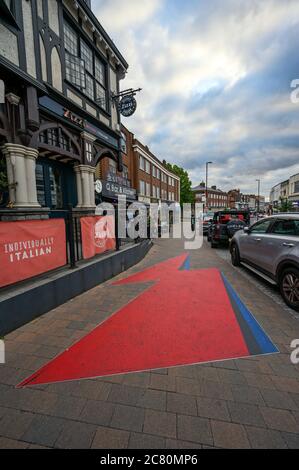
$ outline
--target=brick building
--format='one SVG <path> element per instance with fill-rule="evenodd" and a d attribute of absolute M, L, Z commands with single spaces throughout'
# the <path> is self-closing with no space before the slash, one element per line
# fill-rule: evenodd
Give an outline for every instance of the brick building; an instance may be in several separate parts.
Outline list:
<path fill-rule="evenodd" d="M 227 193 L 219 189 L 215 186 L 206 189 L 206 186 L 204 182 L 197 186 L 192 189 L 195 194 L 195 199 L 197 203 L 203 202 L 208 209 L 222 209 L 228 207 L 228 197 Z"/>
<path fill-rule="evenodd" d="M 120 173 L 112 159 L 104 158 L 99 164 L 96 171 L 96 177 L 102 181 L 104 200 L 109 195 L 107 189 L 111 188 L 113 183 L 114 196 L 110 190 L 110 199 L 117 199 L 117 194 L 126 194 L 129 203 L 135 200 L 148 204 L 155 202 L 180 202 L 180 181 L 179 177 L 167 169 L 164 163 L 159 160 L 149 149 L 149 148 L 141 143 L 123 124 L 121 128 L 122 140 L 121 144 L 123 169 Z"/>

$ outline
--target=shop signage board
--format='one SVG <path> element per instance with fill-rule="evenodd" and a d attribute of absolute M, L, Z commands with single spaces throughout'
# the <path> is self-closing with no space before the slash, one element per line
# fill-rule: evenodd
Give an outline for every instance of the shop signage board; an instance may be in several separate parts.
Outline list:
<path fill-rule="evenodd" d="M 15 283 L 63 266 L 67 263 L 66 254 L 66 247 L 65 224 L 64 219 L 51 219 L 47 220 L 32 220 L 12 222 L 0 222 L 0 287 Z"/>
<path fill-rule="evenodd" d="M 115 233 L 115 224 L 113 216 L 88 216 L 80 219 L 81 223 L 82 246 L 83 256 L 84 259 L 89 259 L 97 255 L 116 248 Z"/>
<path fill-rule="evenodd" d="M 136 200 L 136 191 L 135 189 L 112 182 L 104 180 L 102 180 L 102 195 L 105 197 L 112 198 L 116 198 L 120 195 L 125 196 L 130 199 Z"/>
<path fill-rule="evenodd" d="M 68 121 L 80 128 L 85 130 L 99 139 L 105 142 L 109 145 L 117 149 L 119 148 L 119 144 L 118 140 L 102 130 L 88 121 L 77 115 L 69 110 L 65 107 L 48 97 L 45 96 L 40 98 L 39 102 L 42 107 L 46 109 Z"/>

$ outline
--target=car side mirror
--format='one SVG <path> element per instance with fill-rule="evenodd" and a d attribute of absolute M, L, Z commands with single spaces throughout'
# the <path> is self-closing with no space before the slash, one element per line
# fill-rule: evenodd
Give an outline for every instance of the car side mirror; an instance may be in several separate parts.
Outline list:
<path fill-rule="evenodd" d="M 250 227 L 246 226 L 246 228 L 245 226 L 243 230 L 245 231 L 243 232 L 249 234 L 250 232 Z"/>

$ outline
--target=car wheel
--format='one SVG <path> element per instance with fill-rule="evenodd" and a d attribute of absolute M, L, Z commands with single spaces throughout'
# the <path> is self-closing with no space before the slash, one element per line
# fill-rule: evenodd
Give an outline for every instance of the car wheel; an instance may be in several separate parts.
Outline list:
<path fill-rule="evenodd" d="M 218 243 L 216 243 L 212 241 L 211 242 L 211 248 L 214 248 L 212 249 L 217 248 L 218 248 Z"/>
<path fill-rule="evenodd" d="M 279 285 L 281 294 L 284 300 L 288 306 L 297 311 L 299 311 L 299 270 L 295 268 L 289 268 L 284 270 L 280 278 Z"/>
<path fill-rule="evenodd" d="M 235 266 L 240 266 L 240 255 L 238 247 L 236 243 L 233 243 L 231 246 L 231 261 L 234 267 Z"/>

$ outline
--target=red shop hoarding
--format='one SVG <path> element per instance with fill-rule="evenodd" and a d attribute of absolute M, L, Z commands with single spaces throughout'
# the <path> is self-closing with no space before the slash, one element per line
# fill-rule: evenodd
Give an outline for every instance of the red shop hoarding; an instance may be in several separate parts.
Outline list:
<path fill-rule="evenodd" d="M 63 266 L 67 263 L 66 254 L 66 247 L 65 224 L 64 219 L 51 219 L 47 220 L 34 220 L 11 222 L 0 222 L 0 287 L 12 284 L 32 277 L 57 268 Z"/>
<path fill-rule="evenodd" d="M 94 257 L 94 256 L 116 248 L 115 235 L 115 224 L 113 216 L 92 216 L 81 218 L 82 249 L 84 259 L 88 259 Z"/>

